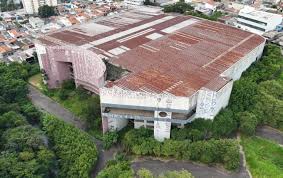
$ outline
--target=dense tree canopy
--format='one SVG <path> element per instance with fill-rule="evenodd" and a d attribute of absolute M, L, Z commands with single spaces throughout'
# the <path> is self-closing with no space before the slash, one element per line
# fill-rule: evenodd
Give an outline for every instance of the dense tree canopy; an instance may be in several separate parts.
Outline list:
<path fill-rule="evenodd" d="M 12 11 L 20 8 L 23 6 L 20 4 L 16 4 L 15 5 L 14 0 L 0 0 L 0 8 L 1 12 L 10 11 Z"/>
<path fill-rule="evenodd" d="M 240 126 L 240 130 L 245 133 L 249 135 L 253 134 L 256 126 L 260 124 L 267 124 L 271 126 L 276 128 L 283 129 L 283 81 L 283 57 L 281 53 L 281 49 L 274 45 L 266 45 L 264 52 L 263 57 L 249 68 L 243 75 L 241 79 L 235 82 L 233 88 L 229 105 L 234 114 L 234 119 L 238 121 Z"/>
<path fill-rule="evenodd" d="M 22 64 L 14 63 L 7 65 L 0 62 L 0 142 L 0 177 L 6 178 L 13 177 L 49 177 L 55 175 L 56 166 L 55 155 L 53 151 L 49 149 L 48 139 L 40 129 L 32 126 L 30 123 L 39 123 L 40 115 L 36 108 L 31 104 L 27 98 L 28 89 L 26 81 L 29 76 L 32 75 L 33 67 L 27 63 Z"/>
<path fill-rule="evenodd" d="M 38 9 L 38 15 L 42 18 L 46 18 L 56 15 L 54 7 L 46 5 L 42 5 L 44 6 L 40 6 Z"/>
<path fill-rule="evenodd" d="M 95 143 L 93 142 L 91 137 L 87 134 L 72 126 L 63 122 L 52 116 L 46 115 L 43 119 L 43 128 L 51 140 L 54 146 L 55 153 L 60 158 L 59 166 L 60 170 L 59 175 L 61 177 L 89 177 L 90 172 L 95 164 L 98 156 L 98 152 L 97 152 Z"/>

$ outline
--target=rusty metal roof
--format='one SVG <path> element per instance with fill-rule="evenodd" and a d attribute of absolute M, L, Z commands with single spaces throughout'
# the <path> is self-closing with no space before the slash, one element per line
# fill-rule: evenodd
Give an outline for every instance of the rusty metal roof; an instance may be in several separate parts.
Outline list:
<path fill-rule="evenodd" d="M 178 96 L 190 96 L 203 87 L 213 90 L 218 90 L 226 84 L 229 80 L 219 77 L 222 73 L 256 47 L 265 41 L 262 37 L 242 30 L 219 23 L 188 16 L 158 14 L 160 15 L 148 15 L 131 12 L 126 12 L 117 16 L 102 18 L 96 22 L 101 29 L 92 29 L 95 31 L 88 31 L 77 26 L 49 34 L 39 39 L 43 43 L 47 45 L 74 45 L 86 48 L 95 52 L 106 58 L 112 63 L 127 69 L 132 72 L 118 80 L 110 83 L 105 87 L 118 86 L 128 90 L 153 92 L 158 93 L 166 92 Z"/>

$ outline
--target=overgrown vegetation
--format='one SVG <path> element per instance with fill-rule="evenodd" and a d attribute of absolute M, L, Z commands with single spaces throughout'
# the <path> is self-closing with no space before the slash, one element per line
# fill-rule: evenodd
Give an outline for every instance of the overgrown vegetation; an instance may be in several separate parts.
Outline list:
<path fill-rule="evenodd" d="M 128 151 L 137 155 L 150 155 L 160 157 L 160 156 L 167 157 L 172 157 L 178 159 L 198 161 L 208 164 L 213 164 L 218 163 L 223 164 L 225 168 L 232 170 L 238 168 L 240 163 L 239 160 L 239 152 L 238 145 L 237 141 L 230 139 L 225 139 L 217 140 L 213 139 L 206 141 L 201 141 L 191 142 L 187 140 L 173 140 L 175 139 L 166 140 L 163 142 L 159 142 L 154 139 L 152 130 L 142 128 L 140 129 L 133 129 L 126 133 L 123 140 L 123 144 Z"/>
<path fill-rule="evenodd" d="M 274 45 L 267 45 L 265 49 L 263 57 L 244 73 L 241 79 L 235 82 L 233 88 L 229 105 L 234 114 L 234 118 L 239 124 L 240 130 L 244 133 L 249 135 L 253 135 L 257 126 L 261 124 L 266 124 L 279 129 L 283 130 L 283 84 L 282 79 L 283 63 L 283 59 L 280 48 Z"/>
<path fill-rule="evenodd" d="M 279 177 L 277 178 L 283 177 L 283 148 L 281 147 L 277 144 L 267 140 L 257 137 L 242 137 L 242 139 L 241 143 L 243 146 L 246 155 L 246 159 L 248 164 L 249 169 L 254 178 L 273 177 Z"/>
<path fill-rule="evenodd" d="M 41 89 L 44 94 L 50 97 L 62 105 L 73 113 L 83 121 L 86 122 L 87 128 L 91 135 L 93 135 L 97 138 L 102 139 L 101 122 L 101 118 L 100 103 L 99 96 L 95 95 L 92 95 L 88 94 L 86 90 L 81 87 L 76 88 L 74 83 L 72 80 L 68 80 L 64 82 L 63 81 L 62 87 L 59 89 L 48 89 L 47 86 L 43 85 L 41 80 L 40 82 L 41 84 L 38 89 Z M 32 80 L 29 81 L 32 82 Z M 32 84 L 35 85 L 37 84 Z"/>
<path fill-rule="evenodd" d="M 106 60 L 104 60 L 105 66 L 106 64 L 106 69 L 107 73 L 106 80 L 113 81 L 114 81 L 120 78 L 129 71 L 125 70 L 127 69 L 123 69 L 120 67 L 116 66 L 112 64 Z"/>
<path fill-rule="evenodd" d="M 134 172 L 131 167 L 129 161 L 124 159 L 124 158 L 120 160 L 116 158 L 115 160 L 108 161 L 105 168 L 101 171 L 99 173 L 97 176 L 97 178 L 130 178 L 134 177 Z"/>
<path fill-rule="evenodd" d="M 94 143 L 89 135 L 70 125 L 62 121 L 61 121 L 54 117 L 49 115 L 45 115 L 43 119 L 43 129 L 47 134 L 51 140 L 53 145 L 54 150 L 56 154 L 60 160 L 59 165 L 60 172 L 59 173 L 59 177 L 89 177 L 90 172 L 95 164 L 97 160 L 98 155 L 96 147 Z"/>
<path fill-rule="evenodd" d="M 10 11 L 16 10 L 19 9 L 23 7 L 21 3 L 20 4 L 16 4 L 15 5 L 14 0 L 0 0 L 0 8 L 1 12 Z"/>
<path fill-rule="evenodd" d="M 56 176 L 57 167 L 54 152 L 49 147 L 49 140 L 41 130 L 37 127 L 32 126 L 40 122 L 40 114 L 35 107 L 31 104 L 27 98 L 28 90 L 26 82 L 29 76 L 33 75 L 33 70 L 31 65 L 26 63 L 21 64 L 15 63 L 8 65 L 0 62 L 0 140 L 0 177 L 52 177 Z"/>
<path fill-rule="evenodd" d="M 227 138 L 234 136 L 234 133 L 237 129 L 237 124 L 236 120 L 233 119 L 233 112 L 228 108 L 221 111 L 220 112 L 214 119 L 215 120 L 203 119 L 201 118 L 197 119 L 190 124 L 189 124 L 184 128 L 180 129 L 178 128 L 173 128 L 171 131 L 171 138 L 173 139 L 182 141 L 183 140 L 187 140 L 192 142 L 197 141 L 204 140 L 208 140 L 214 138 L 214 139 Z"/>
<path fill-rule="evenodd" d="M 42 123 L 42 115 L 32 104 L 27 97 L 28 92 L 27 79 L 37 71 L 37 69 L 33 69 L 33 65 L 26 63 L 21 64 L 17 63 L 5 64 L 0 62 L 0 152 L 0 177 L 6 178 L 21 177 L 89 177 L 89 173 L 95 164 L 97 157 L 97 151 L 94 143 L 91 139 L 89 135 L 51 116 L 45 116 Z M 42 131 L 41 125 L 45 131 Z"/>
<path fill-rule="evenodd" d="M 219 18 L 223 16 L 222 12 L 216 11 L 211 14 L 213 15 L 206 15 L 196 11 L 194 11 L 194 8 L 190 5 L 189 4 L 182 1 L 179 1 L 179 2 L 169 5 L 164 6 L 163 11 L 167 13 L 172 12 L 180 13 L 182 14 L 194 16 L 206 19 L 215 21 Z"/>
<path fill-rule="evenodd" d="M 103 145 L 104 149 L 107 149 L 111 148 L 112 145 L 117 143 L 118 141 L 118 136 L 117 132 L 106 132 L 103 136 Z"/>

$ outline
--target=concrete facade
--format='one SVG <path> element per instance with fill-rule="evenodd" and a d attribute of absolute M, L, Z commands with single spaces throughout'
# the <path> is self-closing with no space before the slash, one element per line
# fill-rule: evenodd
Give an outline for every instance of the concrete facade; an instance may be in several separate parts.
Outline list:
<path fill-rule="evenodd" d="M 87 89 L 95 93 L 99 93 L 99 88 L 104 86 L 105 81 L 104 76 L 106 69 L 106 67 L 101 58 L 96 54 L 90 51 L 82 49 L 78 49 L 72 46 L 57 46 L 53 47 L 49 46 L 44 46 L 36 42 L 36 47 L 38 55 L 40 67 L 43 69 L 43 73 L 47 76 L 48 80 L 48 85 L 52 88 L 59 87 L 63 81 L 73 78 L 77 86 L 82 85 Z M 46 60 L 47 57 L 50 60 Z"/>
<path fill-rule="evenodd" d="M 92 23 L 74 27 L 46 35 L 38 39 L 36 46 L 39 57 L 40 66 L 46 76 L 46 81 L 49 87 L 54 88 L 59 87 L 62 81 L 73 78 L 77 86 L 81 85 L 85 88 L 100 95 L 103 131 L 120 130 L 130 122 L 134 122 L 134 128 L 145 127 L 154 129 L 154 137 L 160 141 L 169 138 L 172 125 L 182 127 L 197 118 L 213 119 L 220 110 L 228 105 L 229 99 L 234 81 L 239 79 L 242 73 L 255 61 L 261 57 L 265 42 L 263 38 L 257 35 L 218 23 L 198 19 L 188 16 L 177 16 L 158 14 L 155 10 L 144 12 L 130 10 L 117 16 L 102 18 Z M 88 25 L 95 26 L 97 30 L 85 29 Z"/>
<path fill-rule="evenodd" d="M 255 33 L 261 35 L 266 32 L 270 31 L 275 30 L 276 26 L 282 23 L 282 19 L 283 19 L 282 15 L 278 14 L 275 14 L 267 12 L 255 10 L 254 8 L 247 6 L 240 10 L 238 15 L 237 22 L 236 26 L 244 30 L 251 31 L 249 32 Z"/>
<path fill-rule="evenodd" d="M 26 14 L 36 14 L 38 13 L 38 9 L 39 7 L 44 5 L 53 6 L 57 6 L 57 0 L 22 0 L 23 6 L 25 10 Z"/>

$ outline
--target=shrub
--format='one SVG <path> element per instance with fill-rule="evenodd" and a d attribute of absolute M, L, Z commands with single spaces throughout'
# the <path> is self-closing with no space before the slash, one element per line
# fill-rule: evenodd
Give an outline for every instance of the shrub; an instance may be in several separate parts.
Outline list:
<path fill-rule="evenodd" d="M 69 97 L 69 92 L 65 89 L 62 88 L 62 90 L 61 88 L 58 94 L 59 99 L 64 101 L 65 100 Z"/>
<path fill-rule="evenodd" d="M 233 87 L 229 105 L 234 112 L 241 112 L 252 109 L 253 104 L 256 102 L 255 96 L 258 94 L 258 90 L 257 83 L 254 82 L 249 79 L 246 79 L 244 78 L 234 82 L 234 86 Z"/>
<path fill-rule="evenodd" d="M 118 139 L 118 135 L 117 132 L 108 132 L 104 134 L 103 137 L 103 145 L 104 149 L 108 149 L 111 148 L 112 145 L 116 143 L 117 143 Z"/>
<path fill-rule="evenodd" d="M 239 128 L 242 133 L 249 135 L 254 135 L 256 128 L 256 127 L 258 123 L 256 116 L 252 113 L 250 113 L 246 111 L 247 112 L 242 112 L 238 114 L 237 115 L 238 119 L 239 117 L 240 122 L 240 126 Z"/>
<path fill-rule="evenodd" d="M 11 111 L 6 113 L 1 116 L 0 117 L 0 138 L 2 134 L 5 130 L 13 128 L 20 126 L 26 125 L 28 124 L 24 117 L 21 115 L 13 111 Z"/>
<path fill-rule="evenodd" d="M 24 125 L 22 126 L 17 127 L 10 129 L 9 129 L 3 133 L 2 140 L 5 144 L 2 146 L 7 150 L 14 151 L 21 152 L 19 151 L 30 150 L 38 150 L 42 147 L 45 146 L 47 147 L 46 139 L 44 136 L 42 131 L 29 125 Z"/>
<path fill-rule="evenodd" d="M 214 138 L 228 137 L 229 136 L 237 129 L 237 123 L 234 119 L 233 112 L 229 109 L 225 109 L 221 111 L 220 112 L 215 118 L 214 118 L 212 126 L 212 133 Z"/>
<path fill-rule="evenodd" d="M 89 174 L 93 167 L 97 159 L 98 155 L 97 150 L 95 144 L 92 139 L 89 135 L 74 127 L 61 121 L 54 117 L 46 114 L 43 118 L 43 129 L 44 129 L 54 145 L 54 149 L 56 154 L 60 160 L 59 164 L 60 168 L 59 177 L 89 177 Z"/>
<path fill-rule="evenodd" d="M 92 97 L 89 102 L 88 102 L 86 107 L 83 108 L 83 113 L 85 114 L 87 123 L 88 125 L 88 129 L 92 129 L 97 127 L 98 125 L 100 128 L 100 124 L 98 124 L 102 122 L 96 122 L 97 120 L 97 118 L 101 118 L 101 111 L 100 104 L 100 100 L 98 96 L 94 96 L 96 97 Z"/>
<path fill-rule="evenodd" d="M 218 140 L 212 139 L 207 141 L 203 141 L 191 142 L 187 140 L 182 141 L 169 139 L 163 142 L 159 142 L 155 140 L 152 136 L 151 131 L 147 129 L 142 128 L 140 129 L 134 129 L 127 132 L 124 137 L 123 142 L 125 148 L 135 154 L 140 155 L 149 155 L 158 156 L 173 157 L 179 159 L 199 161 L 205 163 L 209 164 L 220 163 L 224 164 L 225 168 L 230 169 L 237 169 L 240 163 L 240 159 L 238 145 L 237 141 L 230 139 L 224 139 Z"/>
<path fill-rule="evenodd" d="M 76 90 L 77 95 L 78 93 L 79 99 L 80 100 L 85 100 L 89 97 L 90 97 L 87 93 L 87 92 L 82 86 L 78 86 Z"/>
<path fill-rule="evenodd" d="M 29 102 L 25 104 L 21 106 L 21 107 L 23 114 L 26 118 L 30 124 L 38 124 L 40 121 L 41 114 L 37 109 L 32 103 Z"/>
<path fill-rule="evenodd" d="M 75 84 L 73 80 L 65 80 L 64 82 L 63 80 L 62 87 L 63 89 L 68 90 L 74 90 L 75 88 Z"/>
<path fill-rule="evenodd" d="M 154 178 L 153 174 L 148 170 L 143 168 L 139 170 L 138 170 L 137 174 L 139 178 Z"/>
<path fill-rule="evenodd" d="M 125 161 L 112 161 L 112 163 L 111 164 L 107 164 L 107 167 L 102 170 L 97 176 L 97 178 L 129 178 L 134 177 L 134 172 L 131 168 L 129 162 Z"/>

